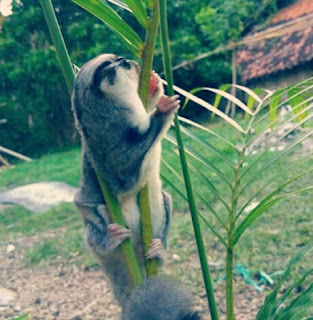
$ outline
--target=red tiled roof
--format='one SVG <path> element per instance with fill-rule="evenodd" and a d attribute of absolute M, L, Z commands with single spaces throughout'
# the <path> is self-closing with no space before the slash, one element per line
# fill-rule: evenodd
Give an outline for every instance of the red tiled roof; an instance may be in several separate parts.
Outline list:
<path fill-rule="evenodd" d="M 311 0 L 299 0 L 293 4 L 281 10 L 272 17 L 271 22 L 272 24 L 276 24 L 279 23 L 296 19 L 300 17 L 308 14 L 313 13 L 313 1 Z"/>
<path fill-rule="evenodd" d="M 296 31 L 269 39 L 263 40 L 240 47 L 237 52 L 236 61 L 241 75 L 241 79 L 243 83 L 256 78 L 260 78 L 270 74 L 285 70 L 300 65 L 313 59 L 313 27 L 311 26 L 299 31 Z M 313 13 L 313 0 L 300 0 L 292 5 L 279 11 L 270 21 L 266 30 L 270 30 L 274 24 L 279 26 L 281 24 Z"/>

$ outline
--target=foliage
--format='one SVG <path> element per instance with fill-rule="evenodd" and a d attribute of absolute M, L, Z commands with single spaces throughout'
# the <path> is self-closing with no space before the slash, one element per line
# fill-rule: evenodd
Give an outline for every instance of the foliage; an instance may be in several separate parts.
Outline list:
<path fill-rule="evenodd" d="M 251 24 L 255 24 L 255 18 L 258 19 L 257 23 L 262 23 L 267 16 L 275 11 L 275 1 L 261 0 L 247 0 L 243 1 L 239 0 L 226 1 L 218 0 L 212 0 L 207 6 L 203 6 L 200 11 L 196 14 L 195 19 L 203 35 L 205 41 L 210 49 L 212 50 L 221 44 L 236 40 L 245 32 L 250 28 Z"/>
<path fill-rule="evenodd" d="M 244 110 L 250 116 L 243 120 L 230 118 L 207 103 L 177 88 L 180 93 L 184 93 L 187 97 L 220 116 L 230 125 L 233 131 L 232 139 L 226 138 L 223 133 L 219 134 L 204 126 L 181 117 L 182 122 L 199 129 L 199 133 L 195 134 L 187 126 L 183 130 L 184 136 L 196 143 L 197 147 L 187 145 L 186 150 L 189 156 L 190 168 L 193 174 L 193 181 L 198 181 L 198 185 L 202 182 L 201 188 L 195 190 L 195 195 L 198 200 L 198 206 L 204 208 L 201 217 L 220 243 L 224 245 L 226 253 L 226 293 L 227 319 L 234 319 L 233 307 L 233 261 L 238 242 L 249 228 L 268 210 L 273 210 L 273 206 L 279 201 L 313 190 L 312 179 L 313 167 L 309 164 L 312 159 L 312 149 L 304 147 L 312 142 L 313 131 L 312 126 L 312 78 L 278 91 L 274 94 L 269 91 L 265 97 L 257 96 L 255 92 L 241 87 L 256 103 L 251 106 L 251 100 L 247 99 L 250 106 L 221 90 L 206 88 L 201 89 L 217 93 L 216 102 L 221 95 Z M 304 303 L 300 304 L 294 300 L 289 309 L 281 312 L 284 316 L 292 311 L 297 312 L 296 307 L 304 308 Z M 303 314 L 309 310 L 307 301 L 312 301 L 311 286 L 305 292 L 306 308 L 302 310 Z M 212 163 L 212 156 L 222 158 L 227 166 L 222 168 Z M 292 106 L 284 115 L 280 115 L 280 108 L 288 103 Z M 179 171 L 174 170 L 171 164 L 166 164 L 167 168 L 179 178 Z M 205 196 L 212 192 L 215 196 L 214 201 L 208 202 Z M 177 144 L 170 136 L 168 140 L 176 149 Z M 226 147 L 233 149 L 229 154 L 222 151 Z M 211 156 L 203 153 L 206 149 L 211 151 Z M 267 315 L 259 319 L 270 319 Z M 180 190 L 181 186 L 176 185 L 175 189 Z M 293 159 L 288 161 L 288 156 Z"/>
<path fill-rule="evenodd" d="M 51 44 L 46 25 L 38 1 L 34 0 L 13 0 L 13 14 L 5 19 L 1 32 L 0 43 L 0 76 L 2 80 L 0 86 L 0 119 L 6 118 L 8 123 L 0 125 L 0 137 L 3 144 L 7 147 L 29 155 L 41 153 L 49 149 L 66 145 L 78 141 L 70 111 L 70 102 L 55 54 L 55 49 Z M 173 60 L 174 64 L 194 57 L 240 35 L 247 24 L 251 24 L 250 20 L 254 9 L 262 5 L 260 1 L 252 5 L 250 0 L 241 1 L 234 22 L 232 17 L 237 10 L 230 4 L 234 1 L 223 1 L 211 0 L 205 3 L 199 0 L 193 1 L 192 6 L 188 0 L 169 1 L 168 7 L 170 36 L 172 41 Z M 69 1 L 54 0 L 55 11 L 73 62 L 79 66 L 96 55 L 105 52 L 113 52 L 133 58 L 131 53 L 111 30 L 94 17 Z M 205 84 L 216 88 L 222 83 L 229 82 L 231 78 L 230 60 L 228 55 L 222 55 L 196 63 L 191 74 L 185 70 L 178 70 L 175 74 L 176 84 L 188 89 Z M 117 7 L 118 14 L 144 39 L 144 33 L 139 24 L 128 11 Z M 162 70 L 161 51 L 157 50 L 155 67 L 158 72 Z M 191 116 L 196 115 L 202 111 L 193 104 L 185 111 Z M 265 17 L 275 9 L 266 11 Z M 206 93 L 202 97 L 211 98 Z M 216 13 L 211 17 L 212 10 Z M 224 10 L 229 7 L 232 11 Z M 209 36 L 214 35 L 213 41 Z"/>
<path fill-rule="evenodd" d="M 7 119 L 7 123 L 0 125 L 0 132 L 1 142 L 7 147 L 28 155 L 41 153 L 55 147 L 61 147 L 78 141 L 70 109 L 70 98 L 55 53 L 55 49 L 49 42 L 49 35 L 40 6 L 39 2 L 35 0 L 24 0 L 20 1 L 13 1 L 13 14 L 5 19 L 2 27 L 0 41 L 0 76 L 2 80 L 0 86 L 0 119 Z M 103 52 L 111 52 L 113 42 L 115 51 L 126 55 L 126 51 L 120 42 L 116 40 L 116 36 L 95 18 L 91 17 L 77 6 L 68 1 L 60 1 L 55 1 L 57 14 L 61 27 L 64 22 L 63 32 L 69 46 L 72 58 L 74 63 L 80 65 L 87 60 Z"/>

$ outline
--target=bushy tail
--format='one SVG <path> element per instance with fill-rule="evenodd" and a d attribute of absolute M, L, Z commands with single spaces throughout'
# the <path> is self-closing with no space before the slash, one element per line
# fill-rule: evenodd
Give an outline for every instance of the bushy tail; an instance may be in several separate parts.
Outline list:
<path fill-rule="evenodd" d="M 185 288 L 184 288 L 176 282 L 167 278 L 161 277 L 153 277 L 145 281 L 144 284 L 134 289 L 129 298 L 123 307 L 122 320 L 200 320 L 199 314 L 193 310 L 193 303 L 190 295 Z"/>

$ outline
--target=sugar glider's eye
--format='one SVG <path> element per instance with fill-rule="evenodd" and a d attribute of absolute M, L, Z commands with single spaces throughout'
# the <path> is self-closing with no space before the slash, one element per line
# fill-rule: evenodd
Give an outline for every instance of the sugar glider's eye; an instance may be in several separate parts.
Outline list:
<path fill-rule="evenodd" d="M 113 61 L 107 61 L 102 64 L 101 65 L 101 69 L 103 69 L 110 65 L 112 62 Z"/>
<path fill-rule="evenodd" d="M 114 61 L 108 60 L 99 65 L 95 71 L 93 81 L 93 86 L 98 89 L 101 82 L 103 80 L 104 74 L 103 72 L 107 72 L 106 68 L 110 66 L 113 62 Z M 113 72 L 109 72 L 110 74 Z M 109 69 L 108 71 L 110 71 Z"/>

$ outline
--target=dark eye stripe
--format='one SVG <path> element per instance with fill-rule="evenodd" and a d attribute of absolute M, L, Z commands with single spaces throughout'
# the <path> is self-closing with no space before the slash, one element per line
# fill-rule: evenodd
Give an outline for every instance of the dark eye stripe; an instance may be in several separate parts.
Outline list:
<path fill-rule="evenodd" d="M 93 81 L 93 86 L 97 88 L 98 88 L 100 83 L 101 83 L 102 79 L 102 70 L 109 66 L 112 62 L 113 61 L 108 60 L 99 65 L 95 71 Z"/>

